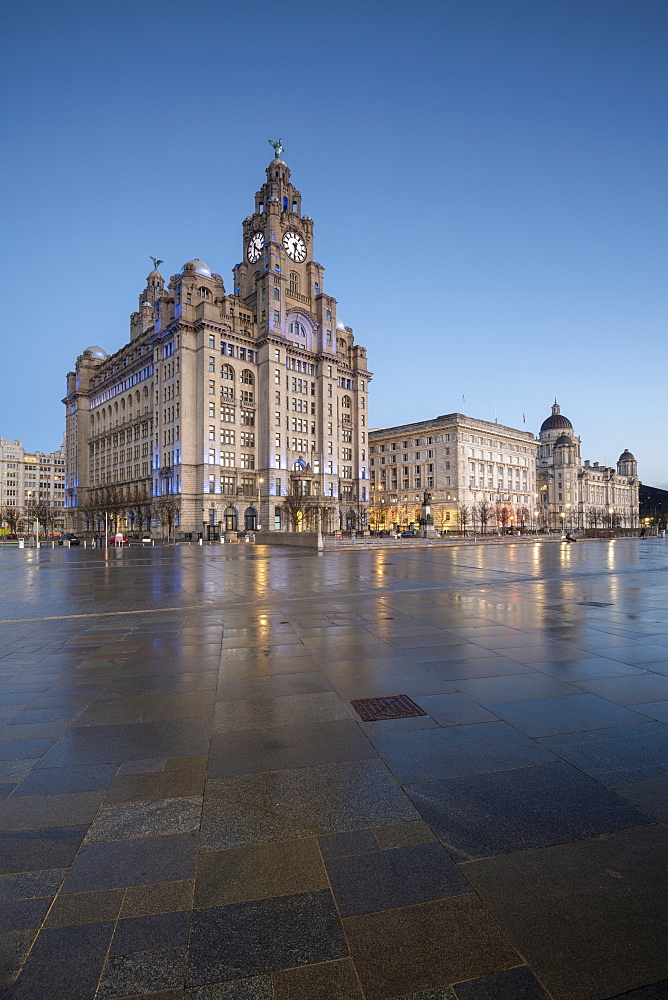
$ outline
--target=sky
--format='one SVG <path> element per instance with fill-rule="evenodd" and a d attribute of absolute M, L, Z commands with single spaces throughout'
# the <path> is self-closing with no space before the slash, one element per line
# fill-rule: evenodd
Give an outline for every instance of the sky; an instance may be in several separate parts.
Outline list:
<path fill-rule="evenodd" d="M 0 369 L 0 435 L 48 452 L 63 439 L 65 376 L 85 348 L 97 344 L 112 353 L 128 341 L 129 319 L 156 255 L 166 278 L 195 256 L 204 259 L 232 289 L 231 269 L 242 258 L 241 229 L 273 153 L 266 140 L 281 137 L 304 212 L 315 220 L 315 258 L 326 267 L 325 290 L 338 299 L 338 314 L 367 349 L 372 380 L 370 424 L 378 428 L 458 412 L 537 433 L 556 397 L 582 439 L 582 457 L 612 465 L 626 447 L 635 454 L 643 482 L 668 489 L 668 449 L 665 444 L 667 207 L 668 7 L 664 0 L 373 0 L 229 3 L 225 0 L 118 0 L 105 4 L 37 1 L 5 10 L 0 75 L 3 88 L 3 154 L 0 167 L 4 364 Z"/>

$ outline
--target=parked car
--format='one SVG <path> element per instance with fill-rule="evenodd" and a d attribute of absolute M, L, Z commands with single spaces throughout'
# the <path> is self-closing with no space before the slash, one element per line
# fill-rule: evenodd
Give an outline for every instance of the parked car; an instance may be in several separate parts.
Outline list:
<path fill-rule="evenodd" d="M 415 531 L 410 529 L 401 532 L 401 537 L 404 538 L 413 538 L 417 537 Z"/>
<path fill-rule="evenodd" d="M 120 535 L 114 535 L 110 536 L 109 540 L 110 544 L 128 544 L 128 538 L 124 536 L 119 534 Z"/>
<path fill-rule="evenodd" d="M 72 533 L 65 533 L 59 541 L 59 545 L 63 545 L 65 541 L 69 542 L 70 546 L 76 545 L 80 545 L 80 538 Z"/>

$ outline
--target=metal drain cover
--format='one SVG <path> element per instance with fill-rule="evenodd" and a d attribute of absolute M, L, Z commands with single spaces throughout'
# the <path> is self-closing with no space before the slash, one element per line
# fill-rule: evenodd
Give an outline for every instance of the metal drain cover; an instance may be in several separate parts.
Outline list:
<path fill-rule="evenodd" d="M 384 697 L 360 699 L 351 701 L 352 706 L 363 721 L 378 721 L 428 715 L 406 695 L 397 695 Z"/>

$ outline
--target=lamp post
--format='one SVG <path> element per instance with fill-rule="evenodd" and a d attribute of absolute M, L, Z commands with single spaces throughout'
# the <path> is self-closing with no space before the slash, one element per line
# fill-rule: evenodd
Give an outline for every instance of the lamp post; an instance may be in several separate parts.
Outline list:
<path fill-rule="evenodd" d="M 608 509 L 609 516 L 610 520 L 610 527 L 614 532 L 614 513 L 615 509 L 612 505 Z"/>
<path fill-rule="evenodd" d="M 561 533 L 564 534 L 565 526 L 565 519 L 566 515 L 564 511 L 560 511 L 561 525 Z"/>
<path fill-rule="evenodd" d="M 256 530 L 261 530 L 260 516 L 261 514 L 261 485 L 264 481 L 263 477 L 258 478 L 257 503 L 257 513 Z"/>
<path fill-rule="evenodd" d="M 571 513 L 571 504 L 567 502 L 566 506 L 567 522 L 566 526 L 569 530 L 572 528 Z"/>

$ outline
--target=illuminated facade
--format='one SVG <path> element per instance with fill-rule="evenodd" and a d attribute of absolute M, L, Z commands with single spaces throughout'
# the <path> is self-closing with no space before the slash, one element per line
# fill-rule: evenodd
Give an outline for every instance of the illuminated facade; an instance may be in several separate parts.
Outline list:
<path fill-rule="evenodd" d="M 552 528 L 638 527 L 639 521 L 639 485 L 637 463 L 632 453 L 626 449 L 620 456 L 614 469 L 589 460 L 581 461 L 581 439 L 575 433 L 571 422 L 562 412 L 555 399 L 551 414 L 542 424 L 539 435 L 537 474 L 538 502 L 541 523 Z"/>
<path fill-rule="evenodd" d="M 65 466 L 64 444 L 59 450 L 52 453 L 44 453 L 37 451 L 26 451 L 21 440 L 11 440 L 0 438 L 0 506 L 17 507 L 25 511 L 38 504 L 59 512 L 64 506 Z M 50 530 L 61 530 L 64 523 L 64 516 L 56 516 L 50 526 Z"/>
<path fill-rule="evenodd" d="M 427 420 L 370 432 L 370 467 L 372 498 L 370 516 L 371 527 L 390 529 L 394 526 L 407 527 L 419 521 L 423 490 L 432 494 L 432 512 L 436 528 L 441 531 L 458 530 L 462 527 L 474 527 L 489 530 L 500 528 L 530 527 L 534 518 L 536 458 L 537 444 L 533 434 L 455 413 Z"/>
<path fill-rule="evenodd" d="M 253 214 L 243 221 L 242 260 L 233 270 L 233 293 L 227 294 L 222 278 L 199 259 L 188 261 L 167 285 L 157 267 L 150 273 L 130 322 L 130 341 L 110 356 L 99 347 L 88 348 L 78 359 L 67 384 L 67 505 L 73 512 L 111 485 L 126 495 L 143 490 L 156 500 L 171 496 L 178 507 L 176 522 L 181 533 L 244 529 L 290 530 L 283 505 L 292 473 L 307 468 L 313 491 L 329 498 L 337 528 L 368 496 L 367 426 L 369 378 L 365 349 L 354 342 L 353 331 L 337 318 L 336 300 L 324 292 L 324 268 L 313 259 L 313 220 L 301 212 L 301 194 L 291 183 L 288 165 L 277 157 L 266 168 L 266 181 L 256 194 Z"/>

